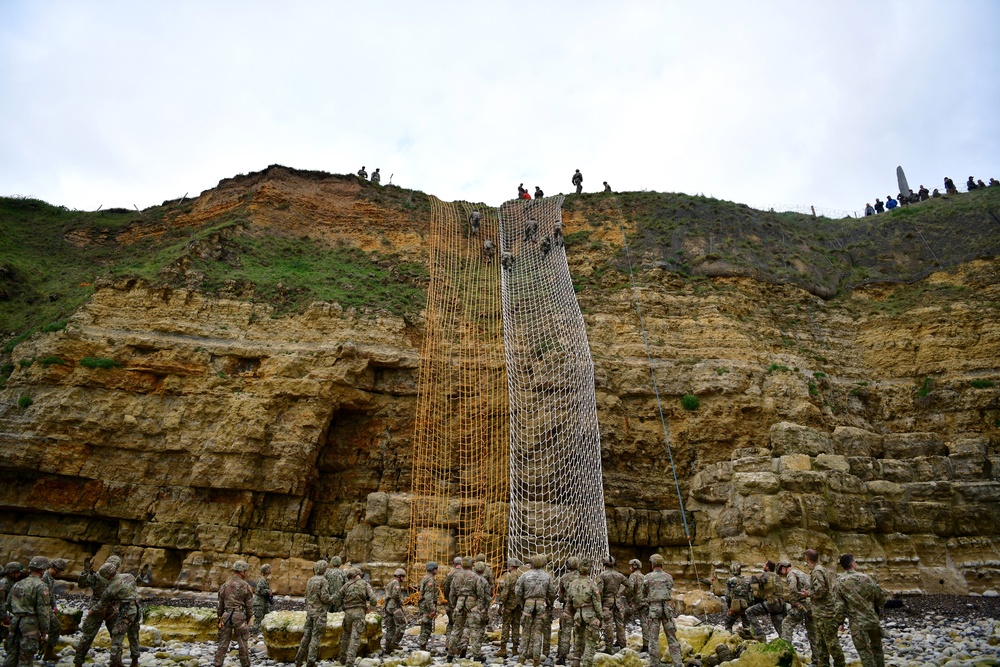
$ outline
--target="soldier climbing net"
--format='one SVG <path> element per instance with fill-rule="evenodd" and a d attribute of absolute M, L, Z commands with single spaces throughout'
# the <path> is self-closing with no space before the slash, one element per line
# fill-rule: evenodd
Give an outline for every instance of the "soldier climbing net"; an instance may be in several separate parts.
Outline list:
<path fill-rule="evenodd" d="M 448 204 L 432 198 L 426 335 L 421 353 L 414 443 L 410 545 L 410 577 L 419 579 L 424 561 L 447 562 L 452 555 L 485 553 L 490 563 L 499 564 L 505 555 L 523 560 L 536 553 L 546 554 L 559 570 L 570 555 L 600 560 L 608 551 L 592 358 L 557 226 L 561 221 L 562 196 L 539 200 L 514 200 L 496 210 L 460 202 Z M 467 218 L 474 208 L 482 214 L 480 230 L 473 235 Z M 492 258 L 483 252 L 483 243 L 489 239 L 496 247 Z"/>
<path fill-rule="evenodd" d="M 510 415 L 510 494 L 509 555 L 523 560 L 534 553 L 546 554 L 560 571 L 567 557 L 578 556 L 597 562 L 609 553 L 604 503 L 600 443 L 594 388 L 594 374 L 585 327 L 566 260 L 561 230 L 563 196 L 534 200 L 512 200 L 500 208 L 500 246 L 507 264 L 502 277 L 503 333 Z"/>

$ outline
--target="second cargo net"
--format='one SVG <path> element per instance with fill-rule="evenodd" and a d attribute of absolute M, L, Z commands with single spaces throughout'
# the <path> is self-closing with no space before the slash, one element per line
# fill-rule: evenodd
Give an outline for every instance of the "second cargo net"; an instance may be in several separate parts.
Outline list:
<path fill-rule="evenodd" d="M 561 230 L 562 196 L 535 200 L 512 200 L 501 206 L 499 216 L 502 271 L 503 346 L 506 362 L 510 425 L 510 510 L 508 530 L 508 555 L 523 560 L 534 554 L 545 554 L 557 571 L 561 571 L 568 556 L 588 557 L 595 565 L 609 554 L 602 477 L 602 467 L 594 385 L 594 371 L 585 328 L 566 259 Z"/>

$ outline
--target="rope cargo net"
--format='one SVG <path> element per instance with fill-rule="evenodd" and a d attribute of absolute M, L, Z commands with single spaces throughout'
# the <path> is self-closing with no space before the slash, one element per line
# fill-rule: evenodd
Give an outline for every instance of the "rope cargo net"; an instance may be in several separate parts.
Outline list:
<path fill-rule="evenodd" d="M 510 504 L 508 554 L 522 560 L 536 553 L 545 554 L 560 572 L 569 556 L 589 557 L 596 565 L 608 552 L 599 432 L 596 409 L 593 366 L 584 321 L 576 298 L 562 240 L 561 225 L 562 196 L 535 200 L 511 200 L 500 207 L 501 255 L 508 266 L 502 274 L 503 333 L 510 417 Z"/>
<path fill-rule="evenodd" d="M 459 202 L 448 204 L 432 198 L 430 265 L 425 338 L 421 353 L 414 443 L 410 559 L 410 579 L 418 579 L 427 560 L 447 563 L 452 556 L 484 553 L 496 572 L 505 554 L 523 561 L 535 554 L 546 554 L 558 572 L 570 555 L 598 561 L 608 554 L 608 546 L 593 369 L 584 322 L 577 302 L 561 238 L 561 196 L 538 200 L 512 200 L 498 210 Z M 468 215 L 477 209 L 482 216 L 478 234 L 472 235 Z M 482 248 L 487 239 L 495 246 L 491 257 Z"/>

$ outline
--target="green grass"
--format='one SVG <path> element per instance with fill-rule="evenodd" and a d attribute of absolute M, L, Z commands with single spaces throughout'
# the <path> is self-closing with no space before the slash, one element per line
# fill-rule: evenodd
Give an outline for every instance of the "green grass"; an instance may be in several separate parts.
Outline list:
<path fill-rule="evenodd" d="M 105 369 L 120 368 L 122 363 L 110 358 L 98 357 L 84 357 L 78 362 L 81 366 L 92 369 Z"/>
<path fill-rule="evenodd" d="M 687 394 L 681 397 L 681 403 L 682 407 L 686 410 L 691 411 L 697 410 L 700 405 L 700 399 L 695 395 Z"/>
<path fill-rule="evenodd" d="M 774 372 L 789 372 L 792 370 L 787 366 L 775 363 L 771 363 L 767 368 L 766 371 L 769 375 Z"/>
<path fill-rule="evenodd" d="M 60 357 L 55 355 L 48 355 L 38 360 L 38 362 L 44 366 L 57 365 L 66 365 L 66 361 Z"/>
<path fill-rule="evenodd" d="M 920 387 L 917 392 L 918 396 L 922 398 L 926 397 L 934 388 L 934 381 L 929 377 L 925 377 Z"/>
<path fill-rule="evenodd" d="M 21 395 L 18 400 L 18 405 L 20 408 L 25 409 L 29 407 L 33 404 L 33 400 L 30 396 L 26 395 Z"/>
<path fill-rule="evenodd" d="M 978 389 L 992 388 L 996 385 L 993 381 L 982 379 L 971 380 L 971 386 Z"/>

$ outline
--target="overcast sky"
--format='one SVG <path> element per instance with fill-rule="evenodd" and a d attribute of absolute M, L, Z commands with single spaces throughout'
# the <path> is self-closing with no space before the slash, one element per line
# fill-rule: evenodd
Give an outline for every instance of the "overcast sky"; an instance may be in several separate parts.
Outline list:
<path fill-rule="evenodd" d="M 942 178 L 1000 177 L 1000 1 L 691 2 L 296 2 L 185 2 L 0 0 L 0 195 L 29 195 L 77 209 L 151 204 L 212 188 L 220 179 L 277 164 L 340 173 L 380 167 L 384 179 L 441 197 L 498 203 L 515 195 L 518 182 L 553 193 L 571 191 L 571 174 L 581 168 L 586 190 L 598 190 L 606 178 L 614 189 L 699 193 L 765 207 L 780 204 L 854 210 L 896 191 L 895 167 L 902 164 L 912 186 L 941 187 Z"/>

